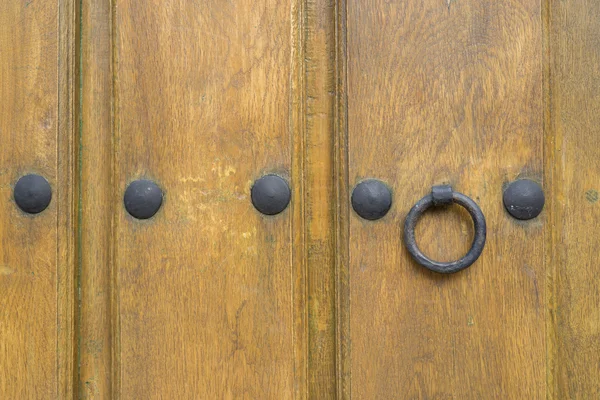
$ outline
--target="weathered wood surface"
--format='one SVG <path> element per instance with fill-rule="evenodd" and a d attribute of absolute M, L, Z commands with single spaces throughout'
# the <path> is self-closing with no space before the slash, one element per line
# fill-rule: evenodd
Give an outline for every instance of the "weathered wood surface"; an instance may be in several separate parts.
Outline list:
<path fill-rule="evenodd" d="M 600 397 L 600 299 L 595 228 L 599 221 L 600 89 L 600 6 L 590 0 L 437 1 L 338 0 L 197 2 L 193 0 L 10 2 L 0 5 L 0 186 L 0 358 L 0 398 L 267 398 L 278 399 L 495 398 L 560 399 Z M 449 183 L 478 202 L 488 221 L 488 241 L 481 259 L 470 268 L 453 276 L 439 276 L 414 264 L 401 242 L 404 218 L 412 205 L 438 183 Z M 427 213 L 417 228 L 418 243 L 430 257 L 448 261 L 466 253 L 473 233 L 468 214 L 456 206 Z M 548 198 L 544 212 L 533 221 L 515 221 L 503 210 L 502 191 L 509 181 L 525 177 L 541 182 Z M 380 178 L 393 189 L 394 205 L 385 218 L 372 222 L 361 220 L 349 207 L 350 189 L 364 178 Z M 290 181 L 293 202 L 279 216 L 263 217 L 250 204 L 251 183 L 265 173 L 277 173 Z M 125 212 L 121 199 L 128 183 L 137 178 L 153 179 L 165 192 L 163 207 L 153 219 L 139 222 Z M 12 188 L 20 176 L 31 171 L 46 176 L 54 191 L 50 207 L 38 216 L 23 215 L 12 201 Z"/>
<path fill-rule="evenodd" d="M 0 397 L 4 399 L 29 399 L 68 398 L 72 396 L 75 359 L 75 230 L 73 190 L 74 174 L 74 116 L 75 14 L 74 2 L 69 1 L 55 2 L 7 1 L 0 4 L 0 382 Z M 37 215 L 24 214 L 13 201 L 13 187 L 21 176 L 29 173 L 41 174 L 52 186 L 53 197 L 48 209 Z"/>
<path fill-rule="evenodd" d="M 352 214 L 349 233 L 350 349 L 351 394 L 355 398 L 446 398 L 469 399 L 496 398 L 546 398 L 546 269 L 544 237 L 547 215 L 523 224 L 509 218 L 502 205 L 503 185 L 519 176 L 543 181 L 544 157 L 542 54 L 543 36 L 541 3 L 535 0 L 487 1 L 347 1 L 347 98 L 349 177 L 351 186 L 368 176 L 381 179 L 393 188 L 394 204 L 385 219 L 369 223 Z M 470 269 L 448 277 L 429 272 L 414 263 L 401 242 L 403 221 L 409 209 L 436 184 L 451 183 L 456 190 L 473 198 L 482 208 L 488 222 L 488 241 L 482 257 Z M 417 227 L 417 240 L 422 249 L 434 259 L 446 261 L 458 258 L 467 251 L 473 234 L 470 219 L 457 205 L 445 210 L 428 213 Z"/>

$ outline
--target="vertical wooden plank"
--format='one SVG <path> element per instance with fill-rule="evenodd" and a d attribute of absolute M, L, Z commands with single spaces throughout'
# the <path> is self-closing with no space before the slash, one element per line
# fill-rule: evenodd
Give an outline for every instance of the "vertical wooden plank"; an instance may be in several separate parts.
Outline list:
<path fill-rule="evenodd" d="M 335 14 L 335 90 L 336 96 L 334 114 L 334 150 L 335 158 L 333 167 L 335 186 L 335 243 L 336 259 L 335 263 L 336 285 L 336 377 L 337 399 L 350 399 L 352 395 L 351 390 L 351 368 L 350 299 L 350 285 L 349 251 L 350 239 L 349 233 L 350 213 L 350 196 L 348 150 L 348 118 L 347 111 L 348 101 L 347 92 L 348 88 L 347 73 L 347 0 L 337 0 Z"/>
<path fill-rule="evenodd" d="M 294 299 L 301 271 L 292 266 L 296 225 L 291 224 L 296 198 L 289 209 L 274 217 L 261 216 L 251 205 L 249 194 L 253 181 L 266 173 L 277 173 L 289 179 L 293 133 L 291 124 L 299 122 L 289 109 L 297 82 L 292 65 L 296 53 L 292 23 L 296 9 L 290 2 L 257 1 L 205 2 L 175 0 L 139 2 L 120 0 L 114 2 L 115 162 L 115 186 L 119 200 L 129 181 L 143 177 L 155 180 L 165 193 L 163 207 L 153 219 L 141 222 L 129 217 L 120 205 L 115 210 L 115 297 L 118 316 L 116 359 L 119 372 L 117 393 L 124 398 L 288 398 L 303 393 L 302 383 L 295 378 L 306 373 L 293 371 L 303 364 L 294 360 L 302 346 L 294 343 L 302 319 L 294 315 L 301 303 Z"/>
<path fill-rule="evenodd" d="M 73 238 L 68 235 L 72 223 L 73 202 L 68 193 L 72 167 L 73 36 L 73 2 L 1 2 L 0 7 L 0 200 L 0 310 L 0 397 L 8 399 L 70 397 L 73 373 L 73 284 Z M 53 191 L 53 200 L 46 210 L 36 215 L 28 215 L 20 211 L 13 200 L 13 186 L 26 173 L 39 173 L 49 181 Z"/>
<path fill-rule="evenodd" d="M 294 390 L 294 399 L 307 399 L 309 394 L 309 368 L 308 364 L 309 352 L 308 312 L 307 303 L 309 297 L 307 287 L 306 228 L 304 200 L 305 186 L 304 182 L 305 160 L 305 85 L 305 35 L 306 9 L 304 1 L 292 1 L 291 8 L 291 47 L 290 80 L 291 84 L 290 101 L 291 165 L 292 199 L 292 222 L 291 227 L 293 239 L 292 250 L 292 267 L 294 314 L 294 366 L 296 380 Z"/>
<path fill-rule="evenodd" d="M 77 212 L 78 203 L 76 196 L 79 187 L 78 182 L 77 152 L 79 127 L 77 121 L 79 96 L 79 53 L 78 49 L 79 27 L 79 2 L 74 0 L 63 0 L 58 3 L 59 32 L 58 53 L 58 88 L 57 189 L 55 194 L 57 203 L 57 337 L 57 399 L 76 399 L 77 349 L 77 308 L 78 304 L 77 287 Z"/>
<path fill-rule="evenodd" d="M 334 130 L 336 97 L 335 73 L 336 69 L 336 39 L 335 20 L 336 2 L 328 0 L 306 0 L 305 7 L 304 105 L 303 110 L 305 115 L 304 132 L 304 171 L 303 175 L 304 195 L 302 199 L 304 209 L 308 304 L 308 360 L 309 398 L 330 399 L 336 398 L 336 299 L 335 295 L 336 263 L 335 253 L 336 227 L 336 183 L 334 178 L 335 148 Z"/>
<path fill-rule="evenodd" d="M 600 268 L 596 259 L 600 242 L 596 230 L 600 222 L 600 161 L 600 3 L 587 0 L 567 1 L 548 2 L 549 53 L 550 59 L 548 74 L 549 106 L 549 126 L 548 133 L 549 153 L 546 168 L 553 173 L 553 217 L 554 234 L 552 244 L 554 259 L 554 296 L 551 304 L 555 326 L 551 365 L 553 372 L 551 381 L 555 399 L 600 398 L 600 284 Z"/>
<path fill-rule="evenodd" d="M 79 258 L 80 305 L 79 312 L 79 368 L 78 397 L 83 398 L 112 398 L 112 356 L 114 352 L 112 329 L 114 329 L 111 296 L 115 289 L 111 281 L 113 264 L 111 259 L 113 244 L 112 222 L 116 206 L 120 205 L 120 201 L 114 194 L 113 170 L 112 99 L 112 43 L 111 30 L 112 4 L 111 0 L 97 1 L 83 0 L 81 4 L 81 96 L 79 174 Z"/>
<path fill-rule="evenodd" d="M 394 203 L 386 218 L 375 222 L 363 221 L 352 213 L 349 236 L 351 376 L 352 397 L 361 398 L 542 398 L 546 397 L 545 300 L 544 232 L 545 214 L 530 222 L 516 222 L 505 213 L 502 203 L 503 184 L 522 176 L 542 181 L 543 173 L 542 20 L 539 0 L 484 1 L 419 1 L 349 0 L 347 16 L 349 180 L 352 185 L 367 177 L 380 178 L 393 189 Z M 451 276 L 442 276 L 426 271 L 411 260 L 402 243 L 402 226 L 408 210 L 436 184 L 449 183 L 479 203 L 488 220 L 488 245 L 478 262 L 469 269 Z M 472 237 L 472 223 L 458 206 L 426 214 L 416 231 L 420 247 L 431 257 L 443 261 L 459 258 L 467 251 Z"/>

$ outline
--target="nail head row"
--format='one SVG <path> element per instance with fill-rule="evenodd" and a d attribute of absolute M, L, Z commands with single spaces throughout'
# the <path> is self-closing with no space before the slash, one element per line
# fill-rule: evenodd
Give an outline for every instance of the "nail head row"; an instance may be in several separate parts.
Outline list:
<path fill-rule="evenodd" d="M 508 213 L 516 219 L 525 220 L 537 217 L 542 211 L 545 201 L 543 190 L 537 182 L 526 179 L 519 179 L 509 184 L 503 194 L 503 202 Z M 368 179 L 361 182 L 354 188 L 351 198 L 352 207 L 359 216 L 368 220 L 376 220 L 385 216 L 391 208 L 392 202 L 392 193 L 388 186 L 376 179 Z M 268 174 L 256 180 L 251 189 L 251 197 L 252 203 L 257 210 L 266 215 L 277 215 L 286 209 L 291 199 L 291 190 L 287 181 L 276 174 Z M 149 219 L 157 213 L 163 202 L 163 193 L 159 186 L 151 180 L 142 179 L 131 182 L 124 193 L 124 206 L 129 214 L 138 219 Z M 52 198 L 51 186 L 45 178 L 36 174 L 28 174 L 19 179 L 14 188 L 14 199 L 19 208 L 23 211 L 30 214 L 38 214 L 45 210 L 51 202 Z"/>

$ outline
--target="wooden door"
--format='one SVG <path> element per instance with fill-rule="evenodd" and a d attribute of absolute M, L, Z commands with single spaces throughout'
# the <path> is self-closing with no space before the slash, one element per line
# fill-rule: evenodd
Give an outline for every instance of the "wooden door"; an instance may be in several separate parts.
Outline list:
<path fill-rule="evenodd" d="M 600 273 L 596 259 L 600 213 L 600 4 L 589 0 L 511 0 L 506 2 L 451 0 L 236 0 L 228 1 L 156 0 L 2 1 L 0 15 L 0 399 L 351 399 L 594 399 L 600 397 Z M 437 184 L 448 184 L 475 200 L 487 219 L 487 242 L 481 257 L 470 267 L 450 276 L 428 271 L 412 260 L 402 241 L 404 221 L 410 208 Z M 442 261 L 458 259 L 468 251 L 474 232 L 469 215 L 457 205 L 426 213 L 415 230 L 418 244 L 429 257 Z M 503 206 L 503 190 L 516 179 L 530 179 L 542 185 L 547 200 L 540 216 L 524 221 L 513 219 Z M 378 179 L 392 192 L 392 207 L 382 219 L 363 220 L 351 207 L 352 189 L 367 178 Z M 279 215 L 262 215 L 251 203 L 251 188 L 256 180 L 272 173 L 284 179 L 291 189 L 291 202 Z M 151 219 L 136 219 L 125 210 L 123 196 L 129 184 L 140 179 L 153 181 L 162 192 L 162 205 Z M 42 175 L 52 188 L 52 200 L 46 210 L 34 215 L 20 210 L 13 198 L 17 181 L 26 174 Z"/>

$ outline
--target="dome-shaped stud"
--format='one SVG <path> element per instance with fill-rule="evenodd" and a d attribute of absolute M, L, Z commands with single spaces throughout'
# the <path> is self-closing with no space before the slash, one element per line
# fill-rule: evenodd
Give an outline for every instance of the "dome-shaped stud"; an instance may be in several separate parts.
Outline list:
<path fill-rule="evenodd" d="M 527 179 L 521 179 L 510 183 L 504 192 L 503 199 L 504 205 L 509 214 L 515 218 L 521 220 L 528 220 L 537 217 L 541 212 L 545 203 L 545 196 L 542 188 L 537 182 Z"/>
<path fill-rule="evenodd" d="M 34 174 L 30 174 L 24 176 L 19 179 L 14 188 L 13 196 L 16 203 L 21 210 L 30 214 L 37 214 L 45 210 L 51 202 L 52 196 L 52 190 L 47 180 L 42 176 Z"/>
<path fill-rule="evenodd" d="M 137 180 L 130 183 L 125 192 L 124 197 L 124 204 L 127 211 L 130 215 L 138 219 L 148 219 L 155 215 L 160 208 L 163 200 L 163 192 L 155 183 L 149 180 Z"/>
<path fill-rule="evenodd" d="M 354 189 L 351 198 L 353 208 L 358 215 L 363 218 L 369 220 L 376 220 L 385 216 L 390 209 L 392 204 L 392 195 L 390 189 L 381 181 L 374 179 L 369 179 L 359 183 Z"/>
<path fill-rule="evenodd" d="M 285 210 L 289 203 L 291 198 L 291 191 L 287 182 L 279 176 L 270 174 L 257 179 L 251 189 L 251 199 L 254 206 L 258 211 L 266 215 L 275 215 L 280 213 Z"/>

